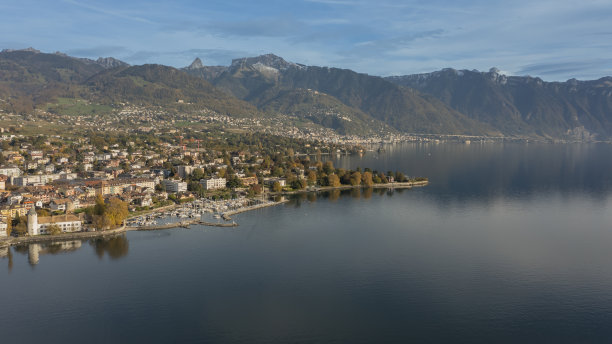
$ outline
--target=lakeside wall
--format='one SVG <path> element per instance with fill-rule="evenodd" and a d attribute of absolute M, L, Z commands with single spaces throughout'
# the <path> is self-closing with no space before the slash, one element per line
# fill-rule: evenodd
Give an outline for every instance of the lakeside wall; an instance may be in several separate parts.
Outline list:
<path fill-rule="evenodd" d="M 33 243 L 44 242 L 80 240 L 110 236 L 114 236 L 126 232 L 126 226 L 124 226 L 114 229 L 103 231 L 66 233 L 55 235 L 43 235 L 23 237 L 17 237 L 0 240 L 0 246 L 5 245 L 16 245 Z"/>

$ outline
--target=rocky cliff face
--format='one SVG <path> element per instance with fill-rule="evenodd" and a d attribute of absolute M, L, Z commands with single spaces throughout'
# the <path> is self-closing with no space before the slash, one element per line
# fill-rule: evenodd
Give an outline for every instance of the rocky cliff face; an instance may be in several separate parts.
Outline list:
<path fill-rule="evenodd" d="M 412 88 L 433 96 L 454 109 L 474 119 L 488 124 L 508 135 L 518 135 L 591 140 L 597 137 L 601 139 L 612 137 L 612 78 L 606 77 L 591 81 L 580 81 L 573 79 L 563 82 L 546 82 L 539 78 L 527 76 L 506 76 L 494 68 L 487 72 L 447 69 L 431 73 L 391 77 L 386 79 L 397 84 Z"/>

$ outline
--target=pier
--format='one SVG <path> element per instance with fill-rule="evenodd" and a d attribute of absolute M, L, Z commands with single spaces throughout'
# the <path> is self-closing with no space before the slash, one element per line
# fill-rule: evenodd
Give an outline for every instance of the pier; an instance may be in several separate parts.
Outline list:
<path fill-rule="evenodd" d="M 126 231 L 148 231 L 169 229 L 182 227 L 183 228 L 188 228 L 192 225 L 200 225 L 218 227 L 236 227 L 239 225 L 235 222 L 229 223 L 219 223 L 209 222 L 198 220 L 190 220 L 186 221 L 183 221 L 164 224 L 147 226 L 143 226 L 127 227 Z"/>

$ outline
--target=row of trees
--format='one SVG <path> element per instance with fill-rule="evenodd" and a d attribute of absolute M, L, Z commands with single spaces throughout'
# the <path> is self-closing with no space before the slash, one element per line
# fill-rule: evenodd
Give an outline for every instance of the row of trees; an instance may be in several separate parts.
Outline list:
<path fill-rule="evenodd" d="M 295 168 L 291 169 L 291 164 L 284 164 L 287 169 L 283 174 L 283 167 L 275 166 L 272 175 L 285 177 L 288 186 L 296 190 L 304 189 L 309 185 L 329 186 L 336 187 L 343 185 L 359 186 L 360 185 L 368 187 L 375 184 L 388 183 L 392 177 L 394 181 L 401 182 L 406 182 L 411 180 L 402 173 L 389 171 L 386 173 L 376 171 L 366 168 L 363 172 L 359 167 L 355 170 L 348 170 L 334 167 L 333 162 L 329 161 L 324 163 L 318 162 L 311 164 L 307 161 L 302 161 L 297 168 L 308 168 L 304 178 L 298 178 L 294 172 Z M 282 190 L 280 184 L 274 183 L 272 186 L 272 191 L 277 192 Z M 412 181 L 425 180 L 427 178 L 417 178 Z M 309 167 L 315 167 L 313 170 Z"/>

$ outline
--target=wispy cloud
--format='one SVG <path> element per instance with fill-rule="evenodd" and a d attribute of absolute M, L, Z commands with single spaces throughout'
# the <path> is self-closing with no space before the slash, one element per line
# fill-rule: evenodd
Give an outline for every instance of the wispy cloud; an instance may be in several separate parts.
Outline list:
<path fill-rule="evenodd" d="M 24 0 L 0 4 L 0 27 L 6 48 L 32 47 L 46 51 L 63 51 L 83 57 L 113 56 L 131 63 L 162 63 L 180 67 L 188 64 L 198 55 L 209 64 L 229 64 L 232 58 L 271 52 L 296 62 L 345 68 L 380 75 L 426 72 L 446 67 L 486 70 L 493 66 L 518 74 L 540 75 L 549 80 L 562 80 L 612 74 L 612 47 L 609 20 L 612 15 L 612 3 L 608 0 L 591 0 L 578 3 L 574 0 L 518 0 L 509 2 L 433 0 L 303 0 L 289 1 L 267 0 L 204 1 L 180 0 L 165 2 L 142 0 L 64 0 L 57 2 L 42 0 Z"/>
<path fill-rule="evenodd" d="M 214 21 L 201 25 L 199 29 L 209 32 L 226 36 L 266 37 L 284 37 L 297 34 L 303 31 L 301 22 L 287 18 L 258 18 L 258 19 L 238 21 Z"/>
<path fill-rule="evenodd" d="M 303 0 L 306 2 L 312 3 L 316 3 L 330 5 L 344 5 L 342 6 L 351 5 L 357 5 L 363 3 L 359 1 L 343 0 Z"/>
<path fill-rule="evenodd" d="M 115 10 L 111 10 L 97 6 L 89 4 L 83 1 L 69 0 L 63 0 L 63 2 L 85 9 L 102 14 L 122 19 L 127 20 L 140 22 L 145 23 L 154 23 L 148 19 L 133 15 L 132 15 Z"/>
<path fill-rule="evenodd" d="M 592 73 L 593 71 L 604 70 L 612 71 L 612 61 L 605 59 L 591 59 L 587 60 L 575 60 L 564 62 L 540 63 L 522 66 L 517 72 L 518 75 L 532 75 L 547 76 L 563 74 L 574 75 L 580 73 Z M 605 76 L 600 74 L 599 76 Z"/>

